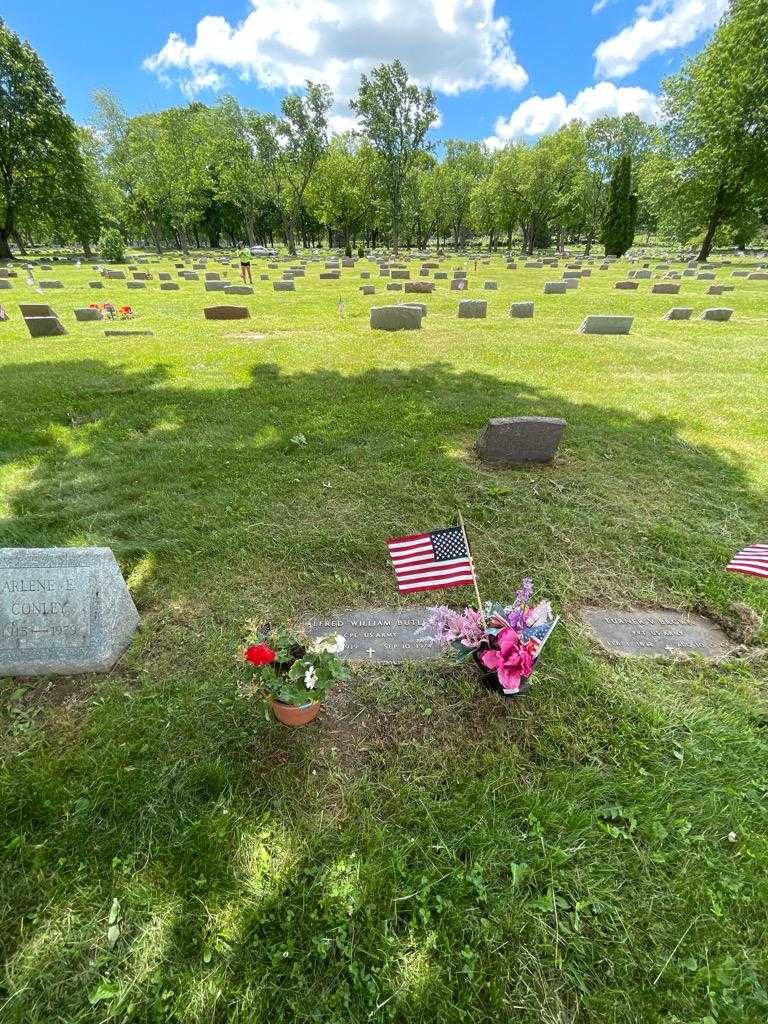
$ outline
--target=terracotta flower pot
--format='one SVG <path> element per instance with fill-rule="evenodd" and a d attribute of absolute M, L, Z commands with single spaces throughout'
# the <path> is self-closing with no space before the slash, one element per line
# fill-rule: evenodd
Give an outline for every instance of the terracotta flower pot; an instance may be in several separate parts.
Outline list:
<path fill-rule="evenodd" d="M 508 699 L 512 699 L 527 695 L 530 690 L 530 678 L 521 680 L 519 691 L 512 693 L 505 692 L 499 682 L 497 672 L 487 669 L 481 660 L 479 650 L 473 654 L 473 658 L 480 672 L 480 678 L 481 684 L 487 689 Z"/>
<path fill-rule="evenodd" d="M 312 721 L 319 713 L 321 706 L 319 703 L 311 702 L 301 707 L 297 707 L 283 703 L 277 700 L 272 700 L 272 709 L 278 721 L 287 726 L 294 727 L 300 727 L 305 725 Z"/>

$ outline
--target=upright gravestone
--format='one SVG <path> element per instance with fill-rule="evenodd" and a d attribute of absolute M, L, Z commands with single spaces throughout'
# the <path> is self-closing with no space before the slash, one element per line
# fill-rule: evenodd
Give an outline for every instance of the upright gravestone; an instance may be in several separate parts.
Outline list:
<path fill-rule="evenodd" d="M 528 463 L 547 463 L 553 460 L 567 422 L 562 418 L 531 416 L 496 418 L 489 420 L 475 444 L 476 453 L 482 461 L 502 465 L 518 465 Z"/>
<path fill-rule="evenodd" d="M 0 548 L 0 676 L 28 676 L 109 671 L 126 649 L 139 623 L 139 616 L 112 551 L 107 548 L 72 548 L 22 549 Z"/>

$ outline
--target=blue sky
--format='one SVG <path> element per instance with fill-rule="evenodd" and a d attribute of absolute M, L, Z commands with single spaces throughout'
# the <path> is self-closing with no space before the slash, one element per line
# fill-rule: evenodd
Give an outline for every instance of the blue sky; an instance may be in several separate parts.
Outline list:
<path fill-rule="evenodd" d="M 307 77 L 332 83 L 338 98 L 333 123 L 338 129 L 348 125 L 347 97 L 353 93 L 360 71 L 399 55 L 417 78 L 436 89 L 442 122 L 435 134 L 444 137 L 482 138 L 497 146 L 512 138 L 533 138 L 579 115 L 584 119 L 632 110 L 652 120 L 660 81 L 703 46 L 727 5 L 727 0 L 648 0 L 640 5 L 629 0 L 174 0 L 95 3 L 91 0 L 3 0 L 3 16 L 9 26 L 33 44 L 52 71 L 72 115 L 80 122 L 88 119 L 94 89 L 109 88 L 129 113 L 161 109 L 194 96 L 211 103 L 221 91 L 231 92 L 247 105 L 275 110 L 285 89 L 295 88 Z"/>

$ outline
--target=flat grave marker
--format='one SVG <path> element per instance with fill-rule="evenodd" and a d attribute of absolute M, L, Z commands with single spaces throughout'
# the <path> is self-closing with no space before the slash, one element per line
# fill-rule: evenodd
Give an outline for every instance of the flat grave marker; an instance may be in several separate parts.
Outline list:
<path fill-rule="evenodd" d="M 610 653 L 633 657 L 668 657 L 697 654 L 707 658 L 718 659 L 725 657 L 731 646 L 727 636 L 721 628 L 702 616 L 671 610 L 643 610 L 621 611 L 589 607 L 582 609 L 581 618 L 593 633 L 600 644 Z"/>
<path fill-rule="evenodd" d="M 341 658 L 346 661 L 392 664 L 399 664 L 410 661 L 425 661 L 439 658 L 445 653 L 441 644 L 437 641 L 416 633 L 423 626 L 430 613 L 426 608 L 368 608 L 342 610 L 323 616 L 315 616 L 303 624 L 302 630 L 311 637 L 332 634 L 342 634 L 346 640 L 346 646 Z"/>

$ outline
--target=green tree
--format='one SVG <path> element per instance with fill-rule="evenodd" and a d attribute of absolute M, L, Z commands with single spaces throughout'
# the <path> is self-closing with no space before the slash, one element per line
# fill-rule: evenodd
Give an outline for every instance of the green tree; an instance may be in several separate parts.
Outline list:
<path fill-rule="evenodd" d="M 381 156 L 383 185 L 389 201 L 393 249 L 398 250 L 402 223 L 404 193 L 409 176 L 425 146 L 426 133 L 437 118 L 434 95 L 430 89 L 421 89 L 409 82 L 407 70 L 397 58 L 390 64 L 384 64 L 372 70 L 370 77 L 362 74 L 357 99 L 350 102 L 351 108 L 357 115 L 370 142 Z"/>
<path fill-rule="evenodd" d="M 680 73 L 664 80 L 662 106 L 666 119 L 665 133 L 677 166 L 676 175 L 683 186 L 674 193 L 685 200 L 692 224 L 702 233 L 699 261 L 707 260 L 720 226 L 744 224 L 749 210 L 764 200 L 768 191 L 768 8 L 765 0 L 732 0 L 730 14 L 720 25 L 704 50 L 685 64 Z"/>
<path fill-rule="evenodd" d="M 628 153 L 618 159 L 611 181 L 609 202 L 603 232 L 603 241 L 607 255 L 622 256 L 631 246 L 634 240 L 637 206 L 637 197 L 632 190 L 632 161 Z"/>
<path fill-rule="evenodd" d="M 328 86 L 307 81 L 304 95 L 292 94 L 283 98 L 281 105 L 282 116 L 258 115 L 253 122 L 258 155 L 271 181 L 273 197 L 283 217 L 285 236 L 289 251 L 294 256 L 296 252 L 296 233 L 300 223 L 304 196 L 319 162 L 327 146 L 327 114 L 332 104 L 332 94 Z"/>
<path fill-rule="evenodd" d="M 71 188 L 80 188 L 84 179 L 75 124 L 64 112 L 64 103 L 49 72 L 35 51 L 0 20 L 0 258 L 12 258 L 10 242 L 21 222 L 35 216 L 53 212 L 64 182 L 60 169 L 69 168 L 66 181 Z"/>
<path fill-rule="evenodd" d="M 102 258 L 108 261 L 119 263 L 124 261 L 125 248 L 123 239 L 119 230 L 115 228 L 106 228 L 99 239 L 99 251 Z"/>
<path fill-rule="evenodd" d="M 331 232 L 338 232 L 345 248 L 350 246 L 353 237 L 362 225 L 366 210 L 365 189 L 369 186 L 363 160 L 359 158 L 354 137 L 348 133 L 334 137 L 318 164 L 317 172 L 308 188 L 307 206 Z"/>

